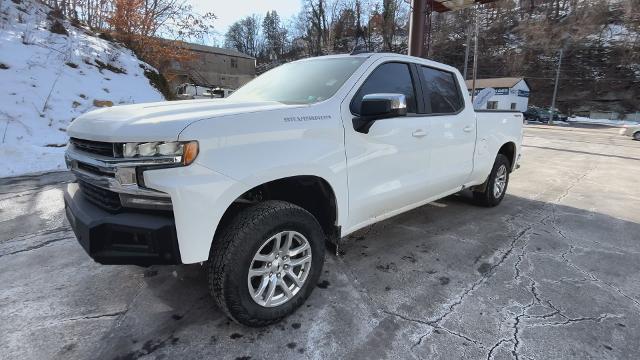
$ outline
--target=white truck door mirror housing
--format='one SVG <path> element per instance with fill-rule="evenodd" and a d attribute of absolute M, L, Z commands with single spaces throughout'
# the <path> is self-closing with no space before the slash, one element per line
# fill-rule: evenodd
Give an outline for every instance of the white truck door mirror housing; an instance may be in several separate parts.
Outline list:
<path fill-rule="evenodd" d="M 363 97 L 360 110 L 360 117 L 369 118 L 373 120 L 392 117 L 405 116 L 407 113 L 407 104 L 405 95 L 401 94 L 379 93 L 377 94 L 368 94 Z"/>
<path fill-rule="evenodd" d="M 376 120 L 406 116 L 407 112 L 407 104 L 405 95 L 401 94 L 381 93 L 369 94 L 364 96 L 361 103 L 359 116 L 354 117 L 353 121 L 354 129 L 359 132 L 366 134 Z"/>

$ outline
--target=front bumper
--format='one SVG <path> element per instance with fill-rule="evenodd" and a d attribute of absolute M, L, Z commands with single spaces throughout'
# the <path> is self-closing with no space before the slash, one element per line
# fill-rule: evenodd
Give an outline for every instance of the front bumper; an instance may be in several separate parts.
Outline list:
<path fill-rule="evenodd" d="M 68 220 L 79 242 L 91 258 L 102 264 L 126 264 L 146 266 L 157 264 L 181 264 L 181 258 L 177 239 L 175 222 L 173 217 L 170 213 L 162 212 L 141 212 L 133 211 L 114 214 L 108 212 L 89 202 L 81 192 L 77 183 L 67 184 L 64 194 L 65 209 Z"/>

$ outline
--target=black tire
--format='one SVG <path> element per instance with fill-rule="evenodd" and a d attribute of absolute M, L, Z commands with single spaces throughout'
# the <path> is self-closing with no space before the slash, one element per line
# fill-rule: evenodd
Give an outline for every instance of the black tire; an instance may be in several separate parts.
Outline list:
<path fill-rule="evenodd" d="M 475 202 L 481 206 L 490 207 L 496 206 L 501 202 L 505 195 L 507 190 L 511 165 L 507 157 L 502 154 L 498 154 L 494 163 L 493 167 L 483 191 L 474 191 L 473 194 Z M 504 187 L 499 196 L 496 197 L 494 191 L 496 180 L 499 170 L 503 165 L 506 170 L 506 177 Z"/>
<path fill-rule="evenodd" d="M 313 215 L 299 206 L 283 201 L 265 201 L 242 211 L 216 237 L 212 245 L 208 267 L 209 290 L 220 309 L 224 311 L 228 317 L 237 322 L 252 327 L 266 326 L 277 322 L 295 311 L 307 298 L 316 286 L 324 264 L 325 236 L 321 227 Z M 284 304 L 274 307 L 265 307 L 258 304 L 249 293 L 247 276 L 253 257 L 267 239 L 282 231 L 296 231 L 305 236 L 311 248 L 311 266 L 305 282 L 294 296 Z"/>
<path fill-rule="evenodd" d="M 640 141 L 640 131 L 636 132 L 633 135 L 633 139 L 639 141 Z"/>

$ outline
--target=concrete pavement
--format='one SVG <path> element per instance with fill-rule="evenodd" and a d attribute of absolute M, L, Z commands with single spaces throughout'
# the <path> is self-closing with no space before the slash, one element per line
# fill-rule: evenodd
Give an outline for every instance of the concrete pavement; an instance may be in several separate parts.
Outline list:
<path fill-rule="evenodd" d="M 206 277 L 199 265 L 140 268 L 132 266 L 102 266 L 93 262 L 78 245 L 64 218 L 60 186 L 72 178 L 66 173 L 0 180 L 0 357 L 27 359 L 173 359 L 275 359 L 350 359 L 413 358 L 463 359 L 640 358 L 640 143 L 618 136 L 615 129 L 528 126 L 525 131 L 525 151 L 521 169 L 513 174 L 505 201 L 493 209 L 475 207 L 466 193 L 438 201 L 359 231 L 346 239 L 340 256 L 328 256 L 320 283 L 306 304 L 279 325 L 253 330 L 230 322 L 216 309 L 207 292 Z"/>

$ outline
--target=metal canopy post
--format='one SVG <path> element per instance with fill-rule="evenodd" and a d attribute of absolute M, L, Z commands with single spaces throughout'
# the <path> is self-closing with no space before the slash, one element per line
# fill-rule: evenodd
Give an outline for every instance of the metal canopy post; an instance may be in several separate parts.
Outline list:
<path fill-rule="evenodd" d="M 479 29 L 477 7 L 474 12 L 475 21 L 474 40 L 473 66 L 472 73 L 472 86 L 471 99 L 473 103 L 475 97 L 476 81 L 477 76 L 478 46 L 478 35 Z"/>
<path fill-rule="evenodd" d="M 463 77 L 465 81 L 469 78 L 467 77 L 468 67 L 468 59 L 470 50 L 471 42 L 471 31 L 470 26 L 467 26 L 466 31 L 467 39 L 466 37 L 465 50 L 465 55 L 463 69 Z"/>
<path fill-rule="evenodd" d="M 409 50 L 408 55 L 418 57 L 422 57 L 423 53 L 424 42 L 425 20 L 426 0 L 412 0 L 411 3 L 412 8 L 409 29 L 410 27 L 409 36 Z"/>
<path fill-rule="evenodd" d="M 478 25 L 477 12 L 478 4 L 488 4 L 497 0 L 458 0 L 454 1 L 450 0 L 411 0 L 411 13 L 409 27 L 409 37 L 408 54 L 412 56 L 423 57 L 430 54 L 425 54 L 425 35 L 428 31 L 428 37 L 430 40 L 431 24 L 427 29 L 427 18 L 432 12 L 436 12 L 440 13 L 450 11 L 457 11 L 471 7 L 476 5 L 475 10 L 476 21 L 475 28 L 475 42 L 474 46 L 477 51 Z M 474 59 L 478 58 L 474 51 Z M 476 67 L 474 60 L 474 68 Z"/>

